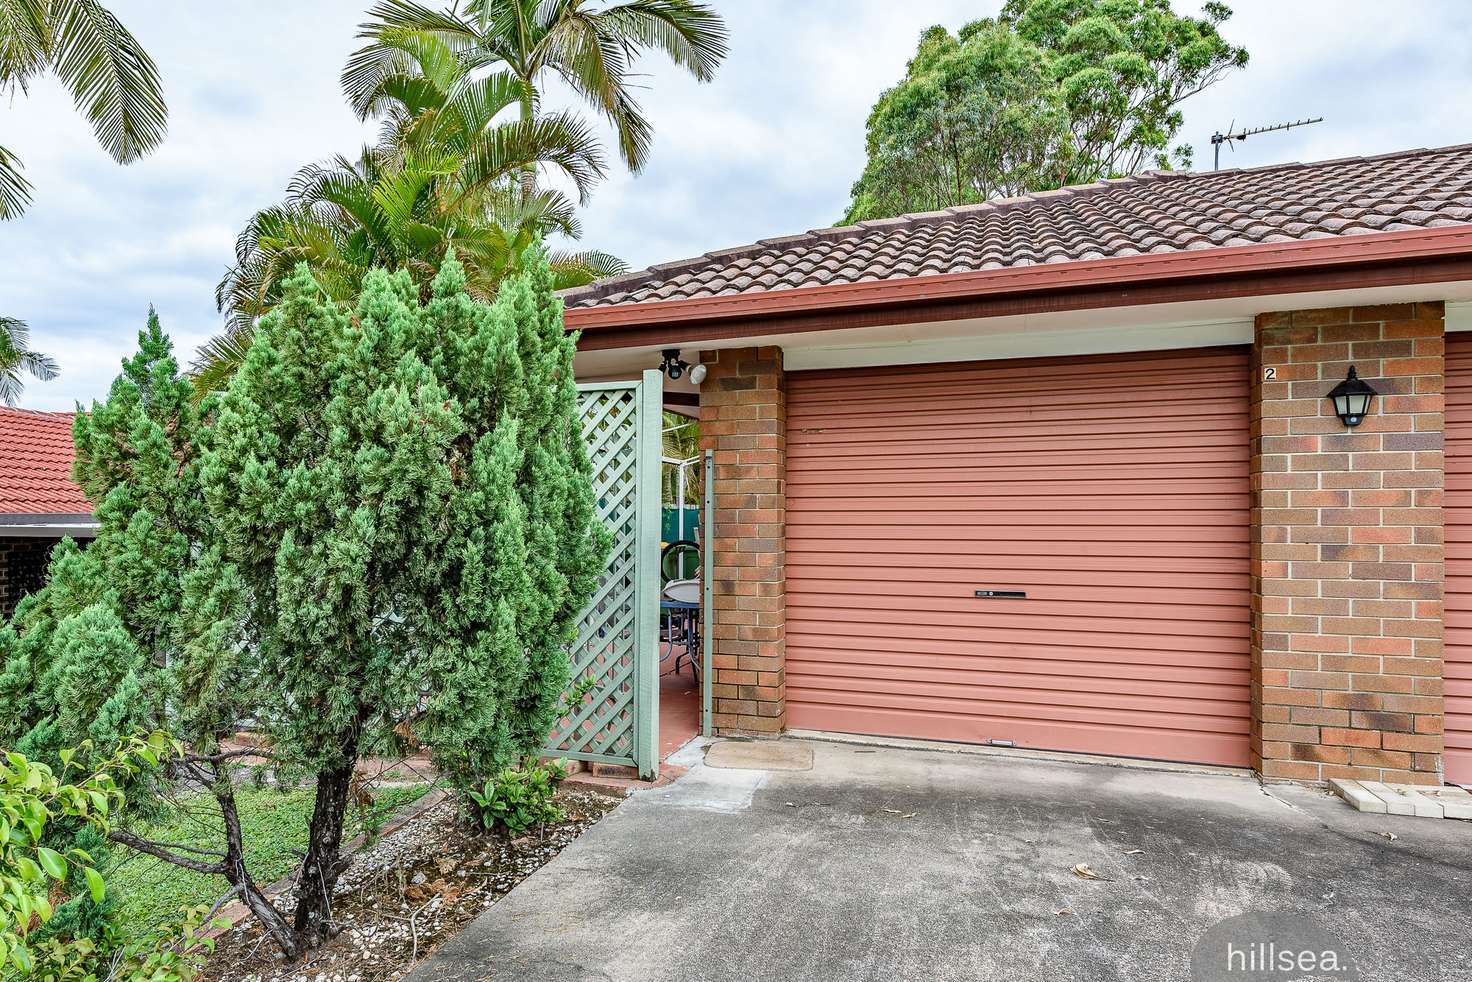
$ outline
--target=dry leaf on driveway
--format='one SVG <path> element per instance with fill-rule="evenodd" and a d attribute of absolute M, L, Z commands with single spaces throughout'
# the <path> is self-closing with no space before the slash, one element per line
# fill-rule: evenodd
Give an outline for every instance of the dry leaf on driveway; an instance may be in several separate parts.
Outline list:
<path fill-rule="evenodd" d="M 1087 864 L 1079 863 L 1072 868 L 1072 872 L 1080 878 L 1090 880 L 1109 881 L 1110 878 L 1101 876 L 1093 871 Z"/>

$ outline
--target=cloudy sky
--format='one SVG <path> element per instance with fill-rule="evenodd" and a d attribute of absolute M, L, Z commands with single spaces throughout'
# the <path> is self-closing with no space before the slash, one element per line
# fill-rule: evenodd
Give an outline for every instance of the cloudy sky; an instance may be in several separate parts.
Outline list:
<path fill-rule="evenodd" d="M 28 383 L 23 405 L 59 410 L 103 396 L 153 303 L 185 356 L 220 326 L 212 295 L 242 224 L 255 209 L 275 201 L 301 164 L 355 149 L 372 133 L 346 109 L 336 82 L 367 0 L 201 4 L 179 0 L 113 0 L 111 5 L 159 63 L 171 112 L 168 141 L 151 157 L 124 169 L 101 153 L 65 94 L 51 81 L 0 105 L 0 142 L 20 155 L 36 188 L 34 206 L 21 220 L 0 224 L 0 312 L 29 321 L 35 346 L 60 360 L 63 375 L 52 383 Z M 935 22 L 952 27 L 995 12 L 1002 0 L 716 0 L 732 31 L 732 54 L 714 84 L 697 85 L 656 59 L 648 60 L 644 102 L 657 132 L 652 161 L 638 178 L 616 169 L 584 213 L 585 243 L 613 252 L 639 267 L 767 237 L 833 224 L 845 209 L 848 188 L 863 166 L 864 120 L 877 94 L 900 77 L 920 31 Z M 1221 127 L 1324 115 L 1318 126 L 1252 139 L 1223 164 L 1252 165 L 1472 142 L 1472 27 L 1464 0 L 1319 0 L 1238 0 L 1224 33 L 1252 53 L 1249 67 L 1185 104 L 1184 140 L 1196 146 L 1198 168 L 1211 166 L 1210 134 Z"/>

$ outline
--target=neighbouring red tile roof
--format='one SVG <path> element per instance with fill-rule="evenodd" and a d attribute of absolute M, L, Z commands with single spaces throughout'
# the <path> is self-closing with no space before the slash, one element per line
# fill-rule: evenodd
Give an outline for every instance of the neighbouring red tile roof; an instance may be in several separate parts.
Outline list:
<path fill-rule="evenodd" d="M 837 284 L 1291 241 L 1472 223 L 1472 146 L 1468 145 L 1432 150 L 1413 150 L 1379 156 L 1198 173 L 1154 172 L 978 204 L 771 239 L 605 280 L 563 293 L 567 307 L 576 308 L 711 297 Z"/>
<path fill-rule="evenodd" d="M 74 452 L 72 437 L 73 414 L 41 412 L 0 406 L 0 514 L 71 514 L 92 513 L 93 507 L 70 476 Z"/>

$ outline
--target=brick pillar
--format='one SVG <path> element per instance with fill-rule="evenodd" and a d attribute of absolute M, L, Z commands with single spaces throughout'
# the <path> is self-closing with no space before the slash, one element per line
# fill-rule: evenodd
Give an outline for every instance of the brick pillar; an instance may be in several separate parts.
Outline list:
<path fill-rule="evenodd" d="M 780 347 L 725 349 L 702 356 L 709 369 L 700 392 L 700 418 L 703 447 L 714 451 L 714 530 L 707 540 L 714 553 L 712 649 L 714 726 L 721 732 L 779 733 L 785 726 L 785 576 L 784 551 L 786 419 L 785 380 Z"/>
<path fill-rule="evenodd" d="M 1443 534 L 1443 310 L 1440 302 L 1268 313 L 1256 318 L 1251 419 L 1253 512 L 1252 561 L 1253 759 L 1264 778 L 1313 780 L 1343 777 L 1421 784 L 1441 783 Z M 1335 417 L 1326 395 L 1352 365 L 1380 391 L 1362 425 L 1349 430 Z"/>

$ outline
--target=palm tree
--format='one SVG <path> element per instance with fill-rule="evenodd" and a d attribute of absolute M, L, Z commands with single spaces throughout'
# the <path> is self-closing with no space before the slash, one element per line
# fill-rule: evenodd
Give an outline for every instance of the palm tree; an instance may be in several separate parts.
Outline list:
<path fill-rule="evenodd" d="M 128 164 L 158 146 L 166 131 L 167 113 L 156 65 L 133 36 L 110 11 L 94 0 L 0 0 L 0 94 L 26 91 L 36 77 L 49 70 L 71 91 L 77 109 L 87 117 L 101 146 L 119 163 Z M 23 175 L 19 159 L 0 146 L 0 221 L 17 217 L 29 205 L 31 185 Z"/>
<path fill-rule="evenodd" d="M 399 53 L 398 69 L 381 77 L 375 89 L 363 96 L 369 113 L 382 121 L 382 137 L 375 152 L 382 160 L 399 160 L 409 151 L 427 152 L 448 151 L 459 156 L 471 154 L 483 135 L 504 126 L 495 121 L 504 110 L 521 102 L 526 89 L 522 81 L 504 70 L 483 75 L 472 72 L 456 51 L 435 35 L 409 34 L 384 42 Z M 484 193 L 467 193 L 460 187 L 451 195 L 458 210 L 480 216 L 505 234 L 513 256 L 521 253 L 530 242 L 541 215 L 540 232 L 555 232 L 576 240 L 581 234 L 570 202 L 559 192 L 544 190 L 527 194 L 523 186 L 520 202 L 501 183 L 483 184 Z M 623 265 L 603 252 L 558 253 L 553 262 L 554 273 L 567 286 L 582 285 L 573 278 L 581 268 L 607 275 L 612 268 L 622 272 Z M 562 127 L 584 131 L 584 123 L 567 113 L 541 118 L 560 121 Z M 447 183 L 462 181 L 462 175 L 452 175 Z M 585 188 L 579 186 L 580 198 L 585 201 Z M 524 118 L 518 125 L 530 125 Z"/>
<path fill-rule="evenodd" d="M 15 406 L 23 389 L 21 375 L 23 371 L 42 381 L 53 379 L 58 375 L 58 367 L 53 358 L 29 349 L 29 330 L 25 322 L 13 318 L 0 316 L 0 400 L 8 406 Z"/>
<path fill-rule="evenodd" d="M 519 108 L 522 121 L 535 119 L 544 75 L 557 76 L 606 117 L 616 130 L 621 158 L 637 173 L 648 159 L 652 130 L 633 95 L 632 62 L 649 49 L 659 49 L 701 81 L 710 81 L 727 52 L 727 32 L 723 19 L 706 4 L 689 0 L 636 0 L 596 9 L 586 0 L 470 0 L 463 17 L 453 8 L 441 12 L 409 0 L 382 0 L 368 11 L 375 20 L 363 25 L 359 36 L 370 42 L 351 57 L 341 79 L 350 102 L 364 120 L 375 113 L 384 81 L 413 68 L 412 46 L 434 41 L 457 57 L 467 75 L 496 64 L 520 82 Z M 521 181 L 524 196 L 535 192 L 535 165 L 523 169 Z"/>
<path fill-rule="evenodd" d="M 569 113 L 501 119 L 505 111 L 520 104 L 526 87 L 508 71 L 471 73 L 454 50 L 435 36 L 395 38 L 399 69 L 382 77 L 367 102 L 384 124 L 380 142 L 352 161 L 344 158 L 303 168 L 289 187 L 285 203 L 257 212 L 237 240 L 237 259 L 217 288 L 217 304 L 227 315 L 227 332 L 203 347 L 195 363 L 196 380 L 203 388 L 224 384 L 246 351 L 255 320 L 279 302 L 281 283 L 298 263 L 306 262 L 329 297 L 351 300 L 369 268 L 406 269 L 426 292 L 446 251 L 452 247 L 466 268 L 471 292 L 489 298 L 532 243 L 553 232 L 575 240 L 581 233 L 571 200 L 553 190 L 517 193 L 515 177 L 544 163 L 570 176 L 581 201 L 604 170 L 601 147 L 587 122 Z M 569 287 L 626 271 L 626 265 L 604 252 L 554 251 L 549 257 L 558 287 Z"/>
<path fill-rule="evenodd" d="M 237 239 L 237 259 L 217 288 L 217 305 L 228 314 L 226 332 L 202 346 L 194 364 L 196 384 L 205 392 L 224 386 L 246 354 L 256 319 L 279 303 L 283 281 L 299 263 L 306 263 L 328 297 L 348 302 L 359 293 L 364 276 L 374 267 L 408 270 L 427 300 L 429 286 L 446 252 L 452 248 L 466 270 L 469 293 L 490 300 L 502 279 L 518 269 L 525 250 L 549 228 L 575 239 L 580 233 L 570 201 L 553 191 L 522 200 L 511 181 L 522 155 L 488 165 L 486 156 L 468 158 L 445 145 L 423 149 L 400 147 L 392 154 L 366 147 L 356 161 L 344 158 L 303 168 L 291 183 L 285 203 L 258 211 Z M 593 251 L 549 254 L 556 286 L 563 289 L 627 270 L 625 265 L 608 254 Z M 564 161 L 574 180 L 590 180 L 597 167 L 597 159 L 574 153 Z"/>
<path fill-rule="evenodd" d="M 483 134 L 498 129 L 497 117 L 507 108 L 521 102 L 527 88 L 521 80 L 504 71 L 487 74 L 472 73 L 454 49 L 432 35 L 407 35 L 384 42 L 400 53 L 399 69 L 382 77 L 375 90 L 364 97 L 371 113 L 382 121 L 382 138 L 374 153 L 382 160 L 401 160 L 408 152 L 448 152 L 462 156 L 472 154 Z M 467 174 L 449 175 L 446 185 L 456 185 L 451 197 L 457 210 L 482 218 L 490 237 L 502 243 L 487 270 L 495 273 L 483 284 L 490 289 L 535 239 L 553 232 L 574 240 L 582 237 L 572 204 L 559 191 L 522 189 L 519 198 L 505 182 L 484 184 L 479 192 L 465 188 Z M 606 253 L 590 250 L 577 252 L 553 251 L 550 263 L 559 288 L 581 285 L 593 278 L 625 272 L 625 264 Z M 545 119 L 581 133 L 584 125 L 575 116 L 560 114 Z M 585 187 L 579 186 L 580 198 L 585 201 Z"/>

